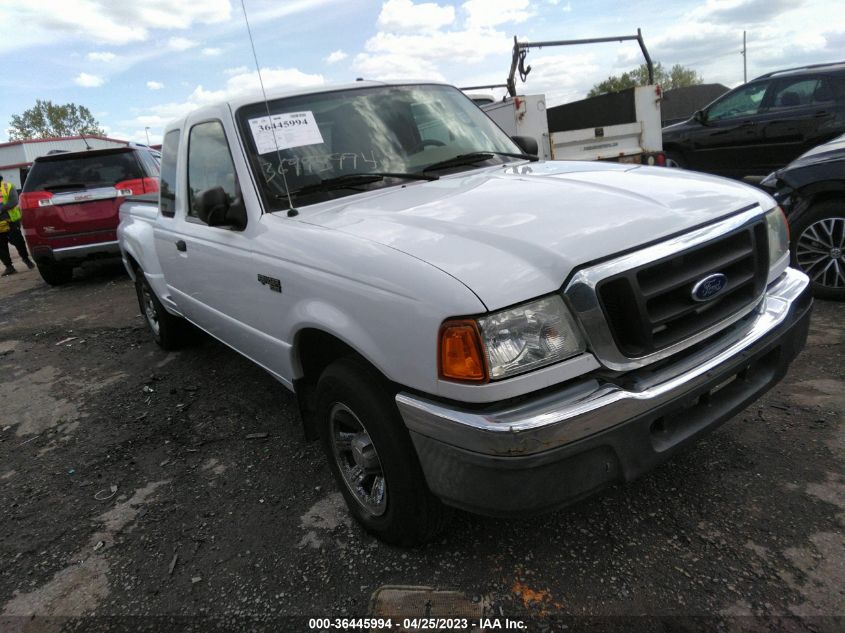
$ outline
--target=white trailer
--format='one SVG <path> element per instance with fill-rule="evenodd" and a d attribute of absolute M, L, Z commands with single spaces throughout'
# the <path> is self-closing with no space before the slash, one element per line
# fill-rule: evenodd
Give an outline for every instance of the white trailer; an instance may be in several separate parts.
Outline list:
<path fill-rule="evenodd" d="M 531 136 L 537 140 L 539 157 L 546 160 L 610 160 L 620 162 L 647 164 L 663 164 L 660 103 L 661 91 L 660 86 L 648 85 L 547 109 L 545 95 L 519 95 L 479 107 L 509 135 Z"/>

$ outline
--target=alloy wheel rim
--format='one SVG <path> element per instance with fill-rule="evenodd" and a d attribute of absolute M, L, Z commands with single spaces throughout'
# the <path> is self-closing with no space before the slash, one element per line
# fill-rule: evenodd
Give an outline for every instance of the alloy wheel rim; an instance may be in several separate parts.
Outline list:
<path fill-rule="evenodd" d="M 147 288 L 143 288 L 142 293 L 144 305 L 144 311 L 146 320 L 153 331 L 155 335 L 159 335 L 160 329 L 160 324 L 151 292 Z"/>
<path fill-rule="evenodd" d="M 799 266 L 810 278 L 815 284 L 829 288 L 838 289 L 845 289 L 845 217 L 834 217 L 819 220 L 807 227 L 800 236 L 796 245 L 796 259 Z"/>
<path fill-rule="evenodd" d="M 370 516 L 378 517 L 386 513 L 388 496 L 386 481 L 380 461 L 374 445 L 366 428 L 356 414 L 346 404 L 334 403 L 329 414 L 329 429 L 333 455 L 345 484 L 361 508 Z"/>

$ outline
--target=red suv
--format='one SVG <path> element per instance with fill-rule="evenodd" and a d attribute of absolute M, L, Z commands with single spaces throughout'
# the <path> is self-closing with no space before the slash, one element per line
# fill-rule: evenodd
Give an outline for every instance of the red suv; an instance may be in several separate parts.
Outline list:
<path fill-rule="evenodd" d="M 20 198 L 24 235 L 41 276 L 50 285 L 60 285 L 71 280 L 74 268 L 89 259 L 120 255 L 116 233 L 119 220 L 119 206 L 127 196 L 157 192 L 159 188 L 159 170 L 160 154 L 146 147 L 130 145 L 123 147 L 75 152 L 61 152 L 36 158 L 24 184 Z"/>

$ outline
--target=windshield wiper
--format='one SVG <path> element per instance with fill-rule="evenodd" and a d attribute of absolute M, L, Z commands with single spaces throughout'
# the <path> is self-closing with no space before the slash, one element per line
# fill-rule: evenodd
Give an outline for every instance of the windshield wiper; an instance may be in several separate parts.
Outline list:
<path fill-rule="evenodd" d="M 539 160 L 538 156 L 530 154 L 503 152 L 490 150 L 468 153 L 464 154 L 460 154 L 451 158 L 436 162 L 426 167 L 422 173 L 425 173 L 434 170 L 471 164 L 492 158 L 494 155 L 525 159 L 534 162 Z"/>
<path fill-rule="evenodd" d="M 316 192 L 358 187 L 357 186 L 381 181 L 385 178 L 396 178 L 431 181 L 440 178 L 436 175 L 419 173 L 389 172 L 367 172 L 361 173 L 348 174 L 320 180 L 312 184 L 305 185 L 299 188 L 290 191 L 290 195 L 301 195 Z M 287 193 L 283 192 L 273 196 L 277 199 L 287 199 Z"/>

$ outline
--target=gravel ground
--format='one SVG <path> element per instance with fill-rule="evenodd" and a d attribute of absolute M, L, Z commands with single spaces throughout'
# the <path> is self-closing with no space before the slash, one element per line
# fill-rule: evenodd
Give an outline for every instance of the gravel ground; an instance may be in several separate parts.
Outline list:
<path fill-rule="evenodd" d="M 425 547 L 406 551 L 379 543 L 350 522 L 317 445 L 304 442 L 293 397 L 265 373 L 223 345 L 202 336 L 187 350 L 169 354 L 155 347 L 139 315 L 132 285 L 117 263 L 84 269 L 68 287 L 48 288 L 33 271 L 0 281 L 0 631 L 92 630 L 95 623 L 135 630 L 146 623 L 160 631 L 168 623 L 186 630 L 195 622 L 243 630 L 270 623 L 274 630 L 307 630 L 310 617 L 363 617 L 372 612 L 371 597 L 382 586 L 397 585 L 455 591 L 504 628 L 506 616 L 533 629 L 619 625 L 622 629 L 845 630 L 845 369 L 845 305 L 817 301 L 808 345 L 780 386 L 715 433 L 651 474 L 554 514 L 517 521 L 493 520 L 459 513 L 442 539 Z"/>

